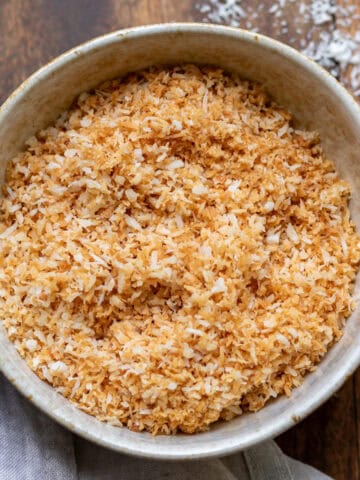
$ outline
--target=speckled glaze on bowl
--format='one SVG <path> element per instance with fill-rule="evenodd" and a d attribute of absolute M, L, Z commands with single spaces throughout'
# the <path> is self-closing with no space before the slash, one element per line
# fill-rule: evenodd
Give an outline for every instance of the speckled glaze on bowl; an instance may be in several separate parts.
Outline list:
<path fill-rule="evenodd" d="M 357 104 L 339 83 L 313 62 L 293 49 L 269 38 L 238 29 L 213 25 L 191 24 L 163 24 L 119 31 L 100 37 L 73 49 L 54 60 L 34 74 L 13 93 L 0 110 L 0 181 L 2 182 L 7 161 L 23 148 L 24 141 L 39 129 L 47 125 L 69 106 L 77 95 L 105 80 L 154 64 L 166 64 L 186 62 L 213 64 L 237 72 L 243 77 L 263 83 L 274 99 L 293 113 L 298 124 L 305 128 L 317 129 L 320 133 L 326 153 L 336 164 L 341 176 L 349 181 L 353 189 L 351 205 L 352 216 L 360 231 L 360 110 Z M 74 432 L 103 446 L 125 453 L 156 459 L 189 459 L 223 455 L 249 447 L 280 434 L 310 413 L 336 391 L 360 363 L 360 316 L 358 308 L 348 320 L 343 338 L 332 348 L 314 373 L 307 375 L 303 384 L 295 390 L 290 398 L 282 397 L 267 404 L 262 410 L 236 418 L 229 422 L 214 424 L 209 431 L 198 434 L 154 437 L 146 433 L 134 433 L 125 428 L 112 427 L 80 411 L 38 378 L 20 357 L 0 325 L 0 368 L 17 389 L 51 417 Z"/>

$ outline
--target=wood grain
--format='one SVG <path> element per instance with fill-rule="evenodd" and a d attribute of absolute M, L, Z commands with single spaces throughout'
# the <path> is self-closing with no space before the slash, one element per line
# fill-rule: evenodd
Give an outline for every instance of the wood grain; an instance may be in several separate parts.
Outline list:
<path fill-rule="evenodd" d="M 31 73 L 54 57 L 68 49 L 93 37 L 121 28 L 137 25 L 173 21 L 202 21 L 202 14 L 195 8 L 196 0 L 103 0 L 99 2 L 92 0 L 0 0 L 0 31 L 1 35 L 0 58 L 0 103 Z M 344 387 L 324 405 L 308 418 L 288 432 L 278 438 L 279 444 L 287 454 L 311 464 L 338 480 L 356 480 L 360 478 L 360 457 L 359 450 L 360 428 L 359 416 L 360 396 L 360 371 L 355 376 L 347 381 Z M 267 0 L 262 2 L 264 6 L 257 13 L 256 24 L 260 31 L 299 48 L 301 38 L 296 30 L 301 30 L 304 36 L 316 40 L 321 30 L 333 28 L 331 23 L 314 28 L 307 24 L 308 20 L 298 15 L 298 9 L 295 3 L 287 2 L 287 9 L 282 20 L 287 23 L 287 29 L 283 27 L 267 12 L 274 2 Z M 252 0 L 242 0 L 242 7 L 255 9 Z M 360 24 L 353 23 L 352 33 L 360 29 Z M 344 74 L 343 80 L 349 79 L 350 71 Z M 349 4 L 349 0 L 339 0 L 339 2 Z M 353 1 L 360 13 L 360 5 Z M 242 26 L 247 27 L 245 19 Z"/>
<path fill-rule="evenodd" d="M 358 435 L 358 426 L 356 420 L 356 400 L 354 396 L 353 379 L 349 379 L 340 391 L 319 409 L 300 424 L 278 438 L 278 444 L 287 454 L 306 462 L 325 472 L 337 480 L 359 480 L 359 459 L 357 447 Z"/>

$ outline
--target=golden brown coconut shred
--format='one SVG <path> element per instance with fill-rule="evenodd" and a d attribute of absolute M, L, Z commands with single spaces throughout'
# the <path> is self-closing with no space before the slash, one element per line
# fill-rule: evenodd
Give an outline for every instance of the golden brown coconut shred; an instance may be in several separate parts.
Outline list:
<path fill-rule="evenodd" d="M 155 433 L 193 432 L 203 430 L 220 418 L 229 419 L 245 410 L 259 410 L 269 398 L 290 393 L 340 336 L 344 321 L 353 308 L 351 290 L 360 255 L 359 239 L 348 216 L 349 185 L 337 177 L 333 164 L 324 157 L 316 133 L 292 129 L 290 114 L 269 100 L 260 87 L 217 69 L 189 65 L 171 68 L 153 68 L 100 86 L 94 93 L 80 95 L 76 105 L 53 125 L 29 140 L 26 149 L 10 162 L 1 208 L 0 245 L 0 312 L 11 340 L 36 374 L 84 411 L 112 424 Z"/>

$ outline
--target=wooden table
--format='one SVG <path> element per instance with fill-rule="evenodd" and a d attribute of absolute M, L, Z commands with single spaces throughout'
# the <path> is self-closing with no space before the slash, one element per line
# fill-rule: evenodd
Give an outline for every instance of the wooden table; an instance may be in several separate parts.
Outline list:
<path fill-rule="evenodd" d="M 52 58 L 72 47 L 91 38 L 113 30 L 136 25 L 173 21 L 201 21 L 203 16 L 196 7 L 196 1 L 189 0 L 11 0 L 0 0 L 0 102 L 32 72 Z M 341 390 L 313 414 L 301 423 L 279 437 L 277 441 L 286 453 L 318 468 L 338 480 L 355 480 L 360 478 L 360 421 L 359 417 L 360 399 L 360 370 L 348 380 Z M 291 43 L 297 48 L 300 38 L 294 39 L 291 31 L 294 3 L 288 2 L 284 12 L 289 21 L 289 31 L 281 33 L 271 20 L 269 13 L 259 14 L 257 21 L 260 32 Z M 266 7 L 262 11 L 267 13 L 272 4 L 271 0 L 262 0 Z M 305 19 L 298 19 L 304 32 L 308 27 Z M 360 2 L 352 1 L 360 12 Z M 242 0 L 242 5 L 250 4 L 250 0 Z M 332 28 L 327 24 L 319 28 Z M 337 21 L 334 15 L 333 24 Z"/>

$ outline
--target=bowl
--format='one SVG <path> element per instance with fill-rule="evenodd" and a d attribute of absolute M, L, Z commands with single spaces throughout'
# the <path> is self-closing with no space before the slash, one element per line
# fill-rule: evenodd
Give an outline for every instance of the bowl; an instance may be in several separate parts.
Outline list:
<path fill-rule="evenodd" d="M 237 73 L 245 78 L 263 83 L 271 96 L 280 104 L 293 112 L 295 123 L 306 129 L 315 129 L 319 131 L 326 154 L 334 161 L 341 176 L 349 181 L 354 191 L 350 206 L 353 219 L 360 232 L 360 162 L 358 158 L 360 150 L 360 109 L 349 93 L 331 76 L 319 66 L 292 48 L 264 36 L 238 29 L 221 26 L 185 23 L 156 25 L 122 30 L 94 39 L 71 50 L 57 58 L 35 73 L 12 94 L 0 110 L 0 182 L 4 182 L 4 172 L 7 161 L 23 148 L 26 139 L 51 122 L 65 109 L 69 107 L 76 96 L 105 80 L 156 64 L 170 64 L 186 62 L 216 65 Z M 291 427 L 315 409 L 337 390 L 360 363 L 360 317 L 358 308 L 347 322 L 342 339 L 332 347 L 316 370 L 306 376 L 304 383 L 292 392 L 291 398 L 281 397 L 269 403 L 260 411 L 243 415 L 228 422 L 218 422 L 205 432 L 192 435 L 154 436 L 147 433 L 137 433 L 103 423 L 79 410 L 35 375 L 21 358 L 7 337 L 2 324 L 0 328 L 0 369 L 18 390 L 49 416 L 74 432 L 98 444 L 120 452 L 156 459 L 189 459 L 223 455 L 250 447 L 275 436 Z M 359 275 L 355 290 L 359 290 Z"/>

